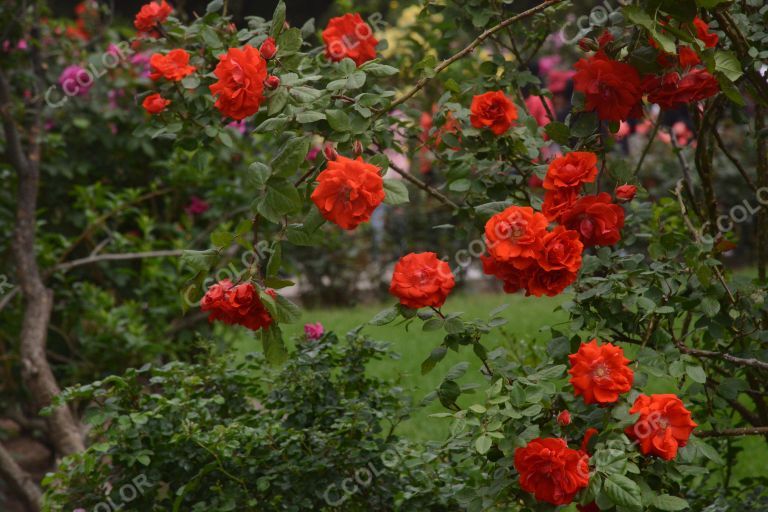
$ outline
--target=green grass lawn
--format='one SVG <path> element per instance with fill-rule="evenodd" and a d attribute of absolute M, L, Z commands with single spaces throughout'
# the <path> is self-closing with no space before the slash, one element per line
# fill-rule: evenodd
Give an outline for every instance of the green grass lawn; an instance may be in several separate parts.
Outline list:
<path fill-rule="evenodd" d="M 419 321 L 414 321 L 408 330 L 397 322 L 383 326 L 366 326 L 363 332 L 378 340 L 391 342 L 393 351 L 399 354 L 400 358 L 375 361 L 369 366 L 372 375 L 396 381 L 418 403 L 427 394 L 435 389 L 452 366 L 461 361 L 470 361 L 471 367 L 461 382 L 481 382 L 480 363 L 469 347 L 462 347 L 462 353 L 449 352 L 445 359 L 429 374 L 421 376 L 420 365 L 434 347 L 440 344 L 445 333 L 441 331 L 423 332 Z M 509 322 L 485 337 L 483 342 L 489 350 L 503 345 L 513 353 L 520 353 L 519 345 L 536 342 L 545 347 L 548 340 L 547 332 L 540 332 L 541 327 L 565 322 L 568 315 L 557 307 L 569 297 L 540 298 L 488 293 L 465 293 L 450 296 L 443 308 L 443 313 L 462 312 L 465 319 L 488 318 L 489 313 L 502 304 L 510 305 L 501 314 Z M 303 323 L 321 322 L 327 330 L 333 330 L 341 336 L 358 325 L 365 324 L 379 312 L 394 302 L 389 302 L 343 309 L 337 308 L 305 310 L 299 323 L 282 326 L 286 339 L 303 334 Z M 427 417 L 432 413 L 446 411 L 437 401 L 428 406 L 417 409 L 408 421 L 400 425 L 397 433 L 415 440 L 443 440 L 448 434 L 449 420 Z M 768 475 L 768 468 L 764 462 L 768 456 L 768 449 L 763 439 L 746 437 L 734 440 L 743 450 L 734 469 L 735 480 L 747 476 Z M 260 349 L 253 336 L 236 335 L 235 346 L 240 354 Z M 227 334 L 232 335 L 233 331 L 228 329 Z"/>

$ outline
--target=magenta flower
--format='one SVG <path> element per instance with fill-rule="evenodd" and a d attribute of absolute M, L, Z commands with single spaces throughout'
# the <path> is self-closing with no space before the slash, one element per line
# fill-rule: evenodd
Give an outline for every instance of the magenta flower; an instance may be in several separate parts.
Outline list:
<path fill-rule="evenodd" d="M 323 336 L 324 332 L 324 328 L 321 322 L 315 323 L 309 323 L 305 324 L 304 329 L 305 335 L 308 340 L 318 340 Z"/>
<path fill-rule="evenodd" d="M 191 196 L 189 204 L 185 207 L 185 211 L 192 216 L 201 214 L 207 211 L 211 207 L 208 203 L 202 199 L 196 196 Z"/>
<path fill-rule="evenodd" d="M 66 95 L 71 96 L 83 96 L 88 93 L 93 84 L 93 77 L 87 70 L 77 65 L 70 65 L 63 70 L 59 78 L 59 84 Z"/>

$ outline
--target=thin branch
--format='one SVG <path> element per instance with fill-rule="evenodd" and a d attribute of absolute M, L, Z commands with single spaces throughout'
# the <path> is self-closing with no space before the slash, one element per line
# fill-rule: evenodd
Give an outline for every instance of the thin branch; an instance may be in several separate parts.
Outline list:
<path fill-rule="evenodd" d="M 753 191 L 757 191 L 756 185 L 754 184 L 744 168 L 738 160 L 727 150 L 723 141 L 716 128 L 713 132 L 714 136 L 719 148 L 728 159 L 737 169 L 744 179 L 748 185 Z"/>
<path fill-rule="evenodd" d="M 415 177 L 410 173 L 402 169 L 390 161 L 389 167 L 405 179 L 439 200 L 443 203 L 456 209 L 460 209 L 460 206 L 434 188 Z"/>
<path fill-rule="evenodd" d="M 1 443 L 0 445 L 0 474 L 4 481 L 8 482 L 15 493 L 24 500 L 27 509 L 36 511 L 41 509 L 42 501 L 42 495 L 31 476 L 21 468 Z"/>
<path fill-rule="evenodd" d="M 726 353 L 691 348 L 685 345 L 682 341 L 678 341 L 676 344 L 679 350 L 684 353 L 698 358 L 715 359 L 720 359 L 741 366 L 745 366 L 757 368 L 768 372 L 768 363 L 754 358 L 742 358 Z"/>
<path fill-rule="evenodd" d="M 694 435 L 701 438 L 716 437 L 729 437 L 753 435 L 763 435 L 768 434 L 768 427 L 747 427 L 743 428 L 733 428 L 729 429 L 694 432 Z"/>
<path fill-rule="evenodd" d="M 177 257 L 183 254 L 183 250 L 160 250 L 156 251 L 152 251 L 132 253 L 98 254 L 62 263 L 53 267 L 52 271 L 67 271 L 73 268 L 105 261 L 119 261 L 141 259 L 171 257 Z"/>
<path fill-rule="evenodd" d="M 407 101 L 422 89 L 438 74 L 457 61 L 469 54 L 491 36 L 497 32 L 516 22 L 534 15 L 547 9 L 552 6 L 567 0 L 545 0 L 544 2 L 530 9 L 505 20 L 494 26 L 486 30 L 481 34 L 466 47 L 457 53 L 442 62 L 435 67 L 433 74 L 429 77 L 424 77 L 419 80 L 413 88 L 389 105 L 388 110 L 389 112 L 399 105 Z"/>
<path fill-rule="evenodd" d="M 662 118 L 661 114 L 659 114 L 655 123 L 647 144 L 646 144 L 634 171 L 633 176 L 637 175 L 641 169 L 643 163 L 655 139 L 661 124 Z M 674 137 L 674 133 L 672 136 Z"/>

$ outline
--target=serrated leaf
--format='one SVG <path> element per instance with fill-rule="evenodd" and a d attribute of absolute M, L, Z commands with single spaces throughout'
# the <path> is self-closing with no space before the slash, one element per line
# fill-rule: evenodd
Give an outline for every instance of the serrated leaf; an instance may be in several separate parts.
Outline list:
<path fill-rule="evenodd" d="M 326 110 L 326 117 L 329 124 L 331 128 L 335 131 L 340 132 L 344 132 L 349 131 L 351 126 L 349 117 L 344 111 L 336 109 Z"/>
<path fill-rule="evenodd" d="M 431 371 L 445 356 L 447 352 L 447 348 L 444 346 L 439 346 L 434 348 L 428 357 L 428 358 L 423 361 L 421 365 L 421 374 L 425 375 Z"/>
<path fill-rule="evenodd" d="M 287 360 L 288 353 L 283 340 L 282 334 L 278 326 L 273 323 L 268 329 L 262 329 L 261 335 L 263 350 L 267 361 L 275 366 L 283 363 Z"/>
<path fill-rule="evenodd" d="M 384 203 L 391 205 L 397 205 L 409 202 L 409 192 L 402 180 L 385 179 L 383 182 L 384 190 L 385 194 Z"/>
<path fill-rule="evenodd" d="M 616 474 L 612 474 L 607 477 L 604 483 L 603 490 L 610 500 L 616 505 L 629 508 L 635 510 L 641 510 L 642 506 L 641 491 L 637 483 L 625 476 Z"/>
<path fill-rule="evenodd" d="M 689 507 L 688 502 L 684 499 L 666 494 L 654 496 L 652 503 L 652 506 L 660 510 L 673 512 L 683 510 Z"/>
<path fill-rule="evenodd" d="M 306 160 L 306 156 L 309 150 L 310 144 L 310 137 L 295 137 L 287 141 L 280 152 L 274 158 L 271 163 L 273 173 L 279 176 L 284 177 L 292 176 L 301 166 Z"/>
<path fill-rule="evenodd" d="M 300 208 L 301 206 L 301 199 L 295 186 L 286 180 L 273 178 L 268 182 L 268 186 L 264 195 L 258 203 L 257 210 L 263 217 L 272 222 L 277 223 L 281 222 L 283 216 Z"/>
<path fill-rule="evenodd" d="M 492 444 L 492 440 L 489 436 L 485 435 L 481 435 L 475 442 L 475 447 L 476 451 L 480 454 L 485 454 L 489 451 Z"/>
<path fill-rule="evenodd" d="M 388 308 L 381 311 L 372 318 L 369 322 L 372 325 L 380 326 L 385 325 L 393 321 L 398 315 L 398 309 L 394 306 L 389 308 Z"/>

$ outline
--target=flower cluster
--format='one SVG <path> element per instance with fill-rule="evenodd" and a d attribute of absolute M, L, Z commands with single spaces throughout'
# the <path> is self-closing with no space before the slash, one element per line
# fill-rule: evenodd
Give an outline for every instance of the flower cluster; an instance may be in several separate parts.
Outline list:
<path fill-rule="evenodd" d="M 493 134 L 497 136 L 501 135 L 507 131 L 518 117 L 518 113 L 516 107 L 502 91 L 491 91 L 473 97 L 470 108 L 470 121 L 473 127 L 480 129 L 489 129 Z"/>
<path fill-rule="evenodd" d="M 325 44 L 325 54 L 328 59 L 335 62 L 348 58 L 352 59 L 358 66 L 376 58 L 376 48 L 378 41 L 374 36 L 372 28 L 364 22 L 359 13 L 348 13 L 342 16 L 331 18 L 327 26 L 322 33 L 322 38 Z"/>
<path fill-rule="evenodd" d="M 235 285 L 229 280 L 225 279 L 211 286 L 207 291 L 201 302 L 201 311 L 209 311 L 209 321 L 212 322 L 217 320 L 229 324 L 241 325 L 254 331 L 267 328 L 272 324 L 273 320 L 260 298 L 258 292 L 252 283 L 247 283 Z M 274 298 L 275 292 L 269 289 L 265 292 Z"/>
<path fill-rule="evenodd" d="M 599 432 L 593 427 L 586 429 L 579 449 L 570 448 L 565 440 L 560 438 L 536 438 L 523 447 L 515 450 L 514 465 L 519 474 L 520 485 L 523 490 L 533 494 L 537 500 L 557 505 L 572 503 L 577 493 L 589 485 L 589 459 L 588 448 L 590 441 Z M 622 394 L 628 393 L 632 388 L 634 374 L 621 348 L 610 343 L 600 344 L 594 339 L 587 343 L 582 343 L 576 353 L 569 356 L 570 367 L 569 373 L 575 396 L 582 396 L 586 404 L 595 404 L 603 407 L 615 404 Z M 639 415 L 634 425 L 626 429 L 626 434 L 637 442 L 640 452 L 645 455 L 654 455 L 666 460 L 674 459 L 679 448 L 686 445 L 690 436 L 697 425 L 691 418 L 691 414 L 677 396 L 670 394 L 641 395 L 635 401 L 629 413 Z M 562 429 L 568 427 L 572 422 L 570 414 L 566 409 L 557 415 L 556 420 Z M 579 506 L 579 510 L 596 510 L 591 505 Z"/>

